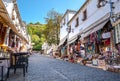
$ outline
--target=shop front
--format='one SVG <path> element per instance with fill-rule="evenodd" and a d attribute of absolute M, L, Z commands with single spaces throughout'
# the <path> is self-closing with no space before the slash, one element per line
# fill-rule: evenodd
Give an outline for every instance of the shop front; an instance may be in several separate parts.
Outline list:
<path fill-rule="evenodd" d="M 95 23 L 92 25 L 91 24 L 91 28 L 90 28 L 86 31 L 85 29 L 84 36 L 84 40 L 83 42 L 85 46 L 85 50 L 86 58 L 90 60 L 92 61 L 90 62 L 94 65 L 98 65 L 96 66 L 102 65 L 100 66 L 104 65 L 106 67 L 107 64 L 111 64 L 111 60 L 110 62 L 113 53 L 114 43 L 114 30 L 111 24 L 109 17 L 107 17 L 107 18 L 103 20 L 100 22 L 99 21 Z"/>
<path fill-rule="evenodd" d="M 120 72 L 120 19 L 117 19 L 116 21 L 112 23 L 112 25 L 114 29 L 114 46 L 113 53 L 113 57 L 111 62 L 112 66 L 110 66 L 109 65 L 108 70 L 115 72 Z"/>
<path fill-rule="evenodd" d="M 94 25 L 94 27 L 84 33 L 84 39 L 83 44 L 84 42 L 86 54 L 90 54 L 94 55 L 95 54 L 99 54 L 100 53 L 100 49 L 105 46 L 111 45 L 110 44 L 110 39 L 111 35 L 109 26 L 107 25 L 110 24 L 109 19 L 107 19 L 103 21 L 98 24 Z M 105 44 L 106 41 L 106 45 Z"/>
<path fill-rule="evenodd" d="M 87 32 L 87 35 L 84 35 L 87 37 L 84 37 L 84 43 L 85 47 L 86 57 L 89 55 L 90 56 L 91 54 L 92 58 L 92 62 L 93 66 L 94 64 L 100 67 L 101 68 L 107 70 L 105 69 L 109 70 L 109 68 L 111 68 L 118 67 L 118 66 L 120 63 L 120 54 L 119 56 L 120 52 L 120 39 L 119 41 L 120 36 L 119 33 L 120 35 L 119 29 L 120 31 L 120 24 L 118 24 L 113 27 L 112 26 L 110 20 L 107 20 L 107 21 L 102 28 L 96 31 L 93 30 L 95 29 L 90 30 L 90 32 Z M 97 60 L 97 65 L 96 63 Z"/>

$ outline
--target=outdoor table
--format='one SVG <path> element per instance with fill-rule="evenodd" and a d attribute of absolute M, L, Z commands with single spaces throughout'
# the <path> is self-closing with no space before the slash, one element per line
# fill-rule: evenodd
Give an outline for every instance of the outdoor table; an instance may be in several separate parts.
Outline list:
<path fill-rule="evenodd" d="M 16 65 L 17 57 L 20 56 L 28 55 L 28 52 L 17 52 L 19 53 L 15 53 L 11 54 L 15 57 L 15 63 Z"/>
<path fill-rule="evenodd" d="M 26 69 L 28 65 L 28 60 L 24 59 L 24 56 L 27 56 L 29 53 L 28 52 L 17 52 L 17 53 L 12 53 L 10 54 L 10 67 L 8 67 L 7 79 L 9 76 L 10 69 L 14 69 L 14 73 L 16 73 L 16 68 L 23 68 L 23 72 L 26 65 Z M 24 74 L 24 76 L 26 75 Z M 23 62 L 24 62 L 24 63 Z M 25 62 L 26 62 L 26 63 Z M 25 63 L 25 64 L 24 63 Z M 23 73 L 24 73 L 24 72 Z"/>
<path fill-rule="evenodd" d="M 0 81 L 4 81 L 3 78 L 3 72 L 4 74 L 3 69 L 4 65 L 2 65 L 0 66 L 1 68 L 1 80 Z M 0 57 L 0 60 L 8 60 L 10 58 L 4 57 Z"/>

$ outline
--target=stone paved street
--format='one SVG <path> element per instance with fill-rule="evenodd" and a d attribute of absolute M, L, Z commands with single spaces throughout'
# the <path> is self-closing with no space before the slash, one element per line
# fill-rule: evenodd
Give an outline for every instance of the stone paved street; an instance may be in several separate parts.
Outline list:
<path fill-rule="evenodd" d="M 14 75 L 12 70 L 10 73 L 10 78 L 6 80 L 9 81 L 120 81 L 120 73 L 114 73 L 106 71 L 104 71 L 100 69 L 93 68 L 84 66 L 77 64 L 70 63 L 62 60 L 54 59 L 54 58 L 42 55 L 34 54 L 36 55 L 31 55 L 29 59 L 29 65 L 28 74 L 27 72 L 26 77 L 23 77 L 22 72 L 22 70 L 17 70 L 16 74 Z"/>

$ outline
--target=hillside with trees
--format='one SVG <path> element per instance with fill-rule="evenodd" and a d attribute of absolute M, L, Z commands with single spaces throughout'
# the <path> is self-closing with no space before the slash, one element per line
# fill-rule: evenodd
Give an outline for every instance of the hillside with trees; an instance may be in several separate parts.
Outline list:
<path fill-rule="evenodd" d="M 53 45 L 58 45 L 59 44 L 59 40 L 60 26 L 60 21 L 62 17 L 62 15 L 57 12 L 56 11 L 52 9 L 53 10 L 51 10 L 47 13 L 47 17 L 45 17 L 46 24 L 41 24 L 40 22 L 32 23 L 32 22 L 27 25 L 28 33 L 30 34 L 32 42 L 34 45 L 33 46 L 33 50 L 41 50 L 42 49 L 42 45 L 45 41 L 46 42 L 50 45 L 55 44 Z"/>
<path fill-rule="evenodd" d="M 33 46 L 33 50 L 41 50 L 42 45 L 45 40 L 45 37 L 43 33 L 46 28 L 46 25 L 45 24 L 41 24 L 38 22 L 36 23 L 30 23 L 27 25 L 28 31 L 29 35 L 30 34 L 32 42 L 34 45 Z"/>

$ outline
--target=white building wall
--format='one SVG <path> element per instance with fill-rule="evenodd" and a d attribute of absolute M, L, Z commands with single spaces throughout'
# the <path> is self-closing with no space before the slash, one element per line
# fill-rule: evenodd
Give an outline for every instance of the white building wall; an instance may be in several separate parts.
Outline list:
<path fill-rule="evenodd" d="M 115 9 L 114 10 L 115 14 L 120 13 L 120 0 L 115 0 L 115 4 L 113 5 L 115 5 Z"/>
<path fill-rule="evenodd" d="M 74 29 L 74 32 L 71 32 L 69 35 L 69 39 L 70 39 L 75 35 L 79 33 L 80 30 L 81 32 L 81 30 L 86 28 L 90 26 L 90 25 L 94 23 L 98 20 L 104 16 L 108 13 L 110 12 L 110 5 L 108 2 L 105 6 L 98 8 L 97 5 L 98 1 L 97 3 L 98 0 L 91 0 L 87 5 L 82 8 L 82 9 L 76 16 L 69 24 L 69 27 L 71 24 L 71 29 Z M 119 9 L 120 4 L 120 0 L 119 1 L 117 0 L 111 0 L 115 2 L 115 7 L 116 5 L 115 10 L 116 12 L 120 12 L 120 7 Z M 86 8 L 87 10 L 87 19 L 84 21 L 82 21 L 83 16 L 83 12 Z M 79 17 L 79 26 L 77 27 L 75 27 L 76 23 L 76 18 Z"/>
<path fill-rule="evenodd" d="M 74 15 L 74 13 L 69 13 L 68 16 L 68 22 Z"/>
<path fill-rule="evenodd" d="M 68 34 L 67 30 L 66 30 L 68 26 L 67 25 L 68 21 L 74 16 L 74 13 L 67 13 L 63 19 L 62 20 L 60 24 L 61 25 L 60 32 L 60 40 L 61 40 Z M 64 18 L 65 20 L 65 25 L 64 22 Z"/>
<path fill-rule="evenodd" d="M 14 6 L 12 2 L 12 0 L 3 0 L 3 1 L 8 12 L 10 18 L 12 18 L 12 10 Z"/>
<path fill-rule="evenodd" d="M 60 40 L 62 40 L 67 34 L 66 28 L 68 27 L 65 26 L 61 28 L 60 31 Z"/>

